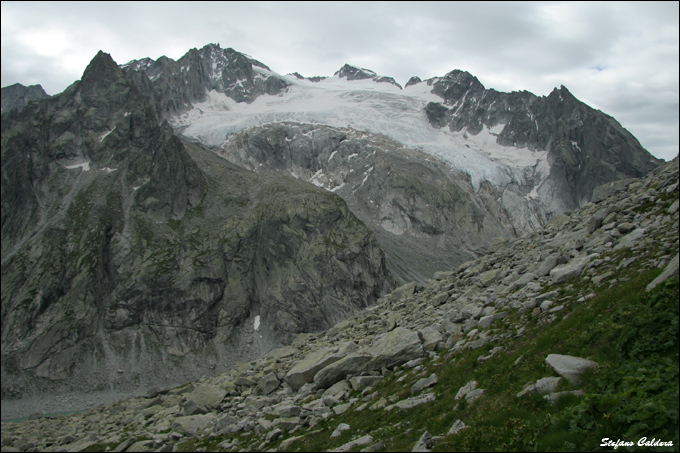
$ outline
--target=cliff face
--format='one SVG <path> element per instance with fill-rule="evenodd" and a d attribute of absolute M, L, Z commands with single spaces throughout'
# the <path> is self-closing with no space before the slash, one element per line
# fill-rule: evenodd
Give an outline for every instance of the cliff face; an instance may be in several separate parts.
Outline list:
<path fill-rule="evenodd" d="M 574 97 L 564 86 L 555 89 L 546 97 L 539 97 L 527 92 L 502 93 L 492 89 L 487 90 L 476 78 L 467 72 L 455 70 L 440 78 L 425 81 L 443 101 L 427 104 L 426 113 L 431 124 L 436 127 L 445 127 L 452 131 L 464 130 L 475 135 L 485 128 L 499 127 L 497 143 L 505 146 L 524 147 L 534 150 L 546 150 L 551 167 L 550 181 L 565 209 L 571 210 L 590 201 L 595 187 L 605 183 L 620 179 L 640 177 L 657 167 L 662 161 L 651 156 L 632 135 L 613 118 L 600 111 L 591 108 Z M 550 194 L 541 192 L 539 187 L 539 194 L 547 198 Z"/>
<path fill-rule="evenodd" d="M 18 83 L 13 85 L 1 88 L 1 112 L 4 113 L 14 109 L 21 111 L 30 101 L 48 98 L 49 96 L 44 90 L 41 85 L 24 86 Z"/>
<path fill-rule="evenodd" d="M 3 395 L 17 396 L 39 390 L 121 388 L 185 381 L 250 359 L 287 342 L 298 332 L 323 330 L 372 303 L 393 284 L 384 257 L 370 231 L 348 209 L 339 197 L 286 176 L 253 174 L 232 165 L 198 145 L 183 143 L 166 124 L 158 124 L 155 110 L 108 54 L 99 53 L 85 71 L 82 80 L 52 99 L 2 117 L 2 329 Z"/>
<path fill-rule="evenodd" d="M 312 183 L 342 197 L 351 209 L 375 234 L 388 259 L 390 270 L 403 283 L 410 281 L 424 281 L 437 271 L 471 259 L 498 238 L 511 236 L 501 223 L 486 208 L 475 194 L 466 175 L 448 171 L 446 165 L 421 152 L 405 148 L 398 143 L 385 137 L 349 129 L 298 123 L 277 123 L 254 128 L 232 136 L 219 151 L 220 155 L 237 164 L 257 172 L 278 171 Z"/>
<path fill-rule="evenodd" d="M 160 118 L 167 118 L 192 108 L 194 103 L 204 101 L 207 92 L 212 90 L 223 94 L 237 102 L 251 103 L 259 96 L 265 94 L 275 95 L 285 89 L 290 84 L 284 78 L 274 73 L 264 64 L 230 48 L 223 49 L 217 44 L 209 44 L 200 49 L 193 48 L 177 61 L 164 57 L 154 60 L 147 58 L 140 60 L 134 60 L 121 67 L 146 96 Z"/>

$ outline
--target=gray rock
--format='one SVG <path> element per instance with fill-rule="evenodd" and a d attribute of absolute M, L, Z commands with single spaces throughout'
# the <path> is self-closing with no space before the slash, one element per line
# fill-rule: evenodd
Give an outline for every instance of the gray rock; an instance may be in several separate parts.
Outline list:
<path fill-rule="evenodd" d="M 460 399 L 464 397 L 469 393 L 473 391 L 477 388 L 478 383 L 475 381 L 470 381 L 464 386 L 460 388 L 455 397 L 456 400 Z"/>
<path fill-rule="evenodd" d="M 340 423 L 336 428 L 331 434 L 330 436 L 331 438 L 338 437 L 345 431 L 351 429 L 350 425 L 349 425 L 345 423 Z"/>
<path fill-rule="evenodd" d="M 540 304 L 540 308 L 542 312 L 545 312 L 549 310 L 550 308 L 554 303 L 553 301 L 549 300 L 545 300 Z"/>
<path fill-rule="evenodd" d="M 484 392 L 484 389 L 475 389 L 466 394 L 465 397 L 466 401 L 471 402 L 472 402 L 481 397 Z"/>
<path fill-rule="evenodd" d="M 184 405 L 184 409 L 185 415 L 204 414 L 220 406 L 221 403 L 227 393 L 224 389 L 214 386 L 202 385 L 197 388 L 186 396 L 187 399 Z"/>
<path fill-rule="evenodd" d="M 369 444 L 373 442 L 373 438 L 369 435 L 366 435 L 352 441 L 348 442 L 337 448 L 328 451 L 333 452 L 346 452 L 353 448 L 357 446 L 365 445 Z"/>
<path fill-rule="evenodd" d="M 317 372 L 331 364 L 343 358 L 346 355 L 334 352 L 334 350 L 328 348 L 314 352 L 298 362 L 289 370 L 284 379 L 285 382 L 295 391 L 299 390 L 304 384 L 312 382 Z"/>
<path fill-rule="evenodd" d="M 503 319 L 507 316 L 507 312 L 496 313 L 491 315 L 480 318 L 478 325 L 478 328 L 483 329 L 488 329 L 494 322 L 498 320 Z"/>
<path fill-rule="evenodd" d="M 415 282 L 410 282 L 396 289 L 390 294 L 390 298 L 393 302 L 397 302 L 402 298 L 413 294 L 416 286 Z"/>
<path fill-rule="evenodd" d="M 666 267 L 662 273 L 649 284 L 647 285 L 646 290 L 648 292 L 655 288 L 655 287 L 669 278 L 674 275 L 678 275 L 679 269 L 679 254 L 676 254 L 674 258 L 671 261 Z"/>
<path fill-rule="evenodd" d="M 449 431 L 448 431 L 447 435 L 454 435 L 458 434 L 461 430 L 466 428 L 467 426 L 466 424 L 459 419 L 457 419 L 453 424 Z"/>
<path fill-rule="evenodd" d="M 296 437 L 291 437 L 282 441 L 280 445 L 280 450 L 285 450 L 289 449 L 292 444 L 296 441 L 302 438 L 304 436 L 294 436 Z"/>
<path fill-rule="evenodd" d="M 645 235 L 647 229 L 643 228 L 638 228 L 619 239 L 618 243 L 614 246 L 614 250 L 619 250 L 625 248 L 631 248 L 636 246 Z"/>
<path fill-rule="evenodd" d="M 385 378 L 382 376 L 356 376 L 349 379 L 349 381 L 354 391 L 361 392 L 366 389 L 373 386 Z"/>
<path fill-rule="evenodd" d="M 533 384 L 528 385 L 521 391 L 517 395 L 517 397 L 521 397 L 527 394 L 532 393 L 537 393 L 542 395 L 554 392 L 562 378 L 560 377 L 546 377 L 538 380 Z"/>
<path fill-rule="evenodd" d="M 130 446 L 136 442 L 137 442 L 137 438 L 138 437 L 134 436 L 129 438 L 122 442 L 111 451 L 116 452 L 122 452 L 127 450 Z"/>
<path fill-rule="evenodd" d="M 172 429 L 179 432 L 184 435 L 190 437 L 194 436 L 215 421 L 215 415 L 211 413 L 206 414 L 177 417 L 172 425 Z"/>
<path fill-rule="evenodd" d="M 285 431 L 289 431 L 302 425 L 303 421 L 298 417 L 282 417 L 276 419 L 272 421 L 272 426 L 277 427 Z"/>
<path fill-rule="evenodd" d="M 479 318 L 481 315 L 483 309 L 483 305 L 478 303 L 471 303 L 464 306 L 461 310 L 462 315 L 466 318 Z"/>
<path fill-rule="evenodd" d="M 573 384 L 577 383 L 582 373 L 588 369 L 597 368 L 599 365 L 595 362 L 585 359 L 566 355 L 554 354 L 550 354 L 545 358 L 546 363 L 550 366 L 559 374 Z"/>
<path fill-rule="evenodd" d="M 434 306 L 439 306 L 443 304 L 448 300 L 449 296 L 448 292 L 443 292 L 438 294 L 430 299 L 430 304 Z"/>
<path fill-rule="evenodd" d="M 402 400 L 385 408 L 386 411 L 391 411 L 395 409 L 400 409 L 404 410 L 436 400 L 436 396 L 432 393 L 425 393 L 420 395 Z"/>
<path fill-rule="evenodd" d="M 275 373 L 269 373 L 263 377 L 258 383 L 258 387 L 263 395 L 268 395 L 274 391 L 280 386 L 280 382 Z"/>
<path fill-rule="evenodd" d="M 552 269 L 554 269 L 557 265 L 567 263 L 566 259 L 559 253 L 554 253 L 544 260 L 537 272 L 537 276 L 544 276 L 549 275 Z"/>
<path fill-rule="evenodd" d="M 286 404 L 287 405 L 279 406 L 275 407 L 273 412 L 277 417 L 284 418 L 296 417 L 300 416 L 302 412 L 302 408 L 298 406 L 294 405 Z"/>
<path fill-rule="evenodd" d="M 269 432 L 266 437 L 268 443 L 269 442 L 273 442 L 279 439 L 283 436 L 284 432 L 284 431 L 278 428 L 275 428 L 275 429 Z"/>
<path fill-rule="evenodd" d="M 592 257 L 592 254 L 587 256 L 583 256 L 577 257 L 568 262 L 567 264 L 555 267 L 550 272 L 553 284 L 557 284 L 565 282 L 580 276 L 582 272 Z"/>
<path fill-rule="evenodd" d="M 341 415 L 348 411 L 351 408 L 352 404 L 350 401 L 350 403 L 340 404 L 332 407 L 333 412 L 337 415 Z"/>
<path fill-rule="evenodd" d="M 129 452 L 150 452 L 155 451 L 155 444 L 153 440 L 144 440 L 136 442 L 129 447 Z M 70 451 L 76 451 L 75 449 Z"/>
<path fill-rule="evenodd" d="M 430 452 L 431 450 L 429 449 L 430 445 L 429 444 L 432 439 L 431 433 L 430 435 L 429 432 L 425 431 L 413 447 L 411 451 L 414 452 Z"/>
<path fill-rule="evenodd" d="M 227 414 L 223 414 L 216 419 L 215 426 L 215 432 L 218 434 L 223 434 L 234 433 L 238 431 L 238 426 L 237 428 L 238 420 L 234 417 Z"/>
<path fill-rule="evenodd" d="M 373 357 L 371 364 L 371 369 L 379 369 L 382 367 L 392 368 L 422 356 L 424 352 L 417 332 L 401 327 L 399 327 L 376 340 L 370 350 Z"/>
<path fill-rule="evenodd" d="M 314 377 L 314 381 L 318 389 L 325 389 L 342 380 L 347 376 L 351 374 L 359 374 L 370 369 L 370 364 L 374 357 L 369 354 L 359 353 L 350 354 L 337 361 L 332 363 L 318 371 Z"/>
<path fill-rule="evenodd" d="M 418 331 L 419 337 L 421 338 L 423 350 L 427 352 L 428 351 L 436 351 L 437 347 L 443 340 L 441 333 L 433 328 L 429 327 L 422 330 Z"/>
<path fill-rule="evenodd" d="M 347 381 L 341 380 L 330 387 L 323 393 L 323 397 L 331 397 L 339 401 L 346 400 L 350 392 L 351 388 L 350 384 Z"/>
<path fill-rule="evenodd" d="M 547 400 L 550 404 L 554 404 L 562 397 L 568 395 L 573 395 L 578 397 L 582 397 L 585 395 L 584 391 L 579 389 L 580 390 L 566 391 L 558 392 L 546 394 L 542 397 Z"/>
<path fill-rule="evenodd" d="M 418 380 L 411 388 L 411 392 L 412 394 L 420 392 L 426 388 L 432 387 L 432 386 L 437 384 L 438 382 L 437 376 L 433 372 L 429 377 Z"/>

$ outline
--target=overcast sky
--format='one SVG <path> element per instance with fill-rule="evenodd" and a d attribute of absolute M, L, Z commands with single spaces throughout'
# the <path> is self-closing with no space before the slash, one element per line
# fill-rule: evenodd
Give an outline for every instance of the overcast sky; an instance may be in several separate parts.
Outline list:
<path fill-rule="evenodd" d="M 553 88 L 564 84 L 578 99 L 616 118 L 655 156 L 669 160 L 678 155 L 679 67 L 679 2 L 233 2 L 2 2 L 2 86 L 41 84 L 49 94 L 56 94 L 81 77 L 86 66 L 100 49 L 110 54 L 120 64 L 145 57 L 157 58 L 163 55 L 177 60 L 191 48 L 213 43 L 248 54 L 282 75 L 296 71 L 305 76 L 331 75 L 345 63 L 367 68 L 405 84 L 412 75 L 427 78 L 444 75 L 454 69 L 466 70 L 477 77 L 485 87 L 503 91 L 529 90 L 537 95 L 548 95 Z"/>

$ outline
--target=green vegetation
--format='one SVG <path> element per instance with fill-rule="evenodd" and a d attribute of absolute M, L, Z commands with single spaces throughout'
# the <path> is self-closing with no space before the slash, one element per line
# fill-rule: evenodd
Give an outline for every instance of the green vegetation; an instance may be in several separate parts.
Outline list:
<path fill-rule="evenodd" d="M 548 326 L 531 321 L 522 336 L 503 343 L 504 350 L 492 359 L 480 364 L 477 359 L 498 344 L 491 343 L 477 350 L 467 350 L 447 359 L 445 351 L 425 362 L 423 371 L 400 382 L 398 372 L 376 387 L 377 395 L 369 404 L 382 396 L 393 402 L 410 396 L 410 387 L 418 379 L 436 373 L 440 382 L 434 387 L 437 400 L 405 411 L 355 410 L 322 422 L 310 433 L 291 445 L 290 451 L 321 451 L 336 447 L 365 433 L 373 436 L 373 443 L 384 442 L 381 451 L 409 451 L 425 430 L 443 439 L 435 444 L 434 451 L 610 451 L 612 447 L 601 447 L 604 438 L 635 443 L 631 450 L 678 451 L 678 278 L 674 277 L 650 293 L 645 292 L 646 285 L 660 273 L 660 269 L 644 270 L 634 265 L 618 273 L 620 283 L 601 291 L 585 303 L 571 305 L 572 312 Z M 526 385 L 556 373 L 544 363 L 546 356 L 553 353 L 587 357 L 601 364 L 597 370 L 584 374 L 581 381 L 574 386 L 562 381 L 557 391 L 583 389 L 584 397 L 566 395 L 553 404 L 538 395 L 515 396 Z M 454 400 L 458 388 L 475 379 L 486 392 L 479 400 L 469 404 Z M 575 300 L 586 288 L 577 288 L 573 284 L 558 285 L 564 299 Z M 673 442 L 674 447 L 638 447 L 637 442 L 641 437 Z M 469 426 L 454 437 L 446 434 L 456 419 L 462 420 Z M 339 423 L 348 423 L 353 429 L 332 440 L 329 435 Z M 498 331 L 508 330 L 516 314 L 504 320 Z M 630 250 L 612 253 L 615 262 L 630 255 Z"/>
<path fill-rule="evenodd" d="M 612 451 L 613 446 L 601 446 L 603 439 L 633 443 L 632 447 L 618 446 L 623 451 L 678 451 L 679 347 L 678 339 L 679 297 L 677 275 L 648 293 L 644 289 L 662 270 L 631 265 L 617 274 L 620 283 L 598 292 L 583 303 L 574 302 L 579 295 L 591 290 L 586 281 L 559 285 L 561 301 L 571 300 L 565 316 L 546 324 L 532 319 L 520 336 L 498 343 L 489 343 L 480 349 L 463 351 L 452 355 L 446 349 L 425 359 L 419 372 L 399 371 L 389 375 L 373 389 L 374 393 L 361 411 L 361 399 L 345 414 L 328 418 L 313 426 L 287 433 L 279 440 L 262 444 L 256 435 L 239 433 L 202 439 L 192 438 L 180 444 L 178 451 L 221 451 L 221 442 L 237 440 L 241 449 L 292 451 L 326 451 L 369 433 L 373 439 L 371 445 L 382 443 L 376 451 L 410 451 L 425 431 L 440 437 L 434 444 L 433 451 Z M 519 399 L 516 393 L 539 378 L 557 375 L 545 362 L 546 355 L 554 353 L 586 357 L 599 363 L 599 368 L 585 373 L 577 384 L 571 385 L 563 379 L 557 391 L 583 389 L 583 396 L 565 395 L 552 404 L 539 395 L 531 394 Z M 406 410 L 371 410 L 370 406 L 384 397 L 388 404 L 413 396 L 410 390 L 415 381 L 433 373 L 437 374 L 438 382 L 433 388 L 437 400 Z M 485 393 L 473 403 L 455 399 L 458 390 L 471 380 L 477 381 Z M 494 334 L 512 333 L 518 316 L 515 312 L 497 325 Z M 673 443 L 673 447 L 649 447 L 636 445 L 642 437 Z M 499 343 L 504 349 L 490 360 L 481 362 L 477 359 Z M 456 435 L 446 436 L 453 423 L 459 418 L 468 426 Z M 333 439 L 329 435 L 341 423 L 348 423 L 352 428 Z M 631 254 L 627 250 L 611 253 L 615 263 Z M 281 449 L 282 441 L 295 436 L 301 437 Z M 358 451 L 368 446 L 363 444 L 350 451 Z"/>

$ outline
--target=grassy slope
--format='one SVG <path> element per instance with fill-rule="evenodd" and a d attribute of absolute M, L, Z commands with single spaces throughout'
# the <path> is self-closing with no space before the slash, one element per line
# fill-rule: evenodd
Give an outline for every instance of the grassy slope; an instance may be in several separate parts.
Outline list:
<path fill-rule="evenodd" d="M 364 434 L 373 436 L 373 444 L 383 441 L 381 451 L 409 451 L 424 431 L 443 438 L 434 443 L 433 451 L 610 451 L 613 447 L 600 447 L 603 438 L 636 442 L 642 437 L 673 442 L 674 448 L 656 448 L 652 451 L 678 451 L 678 278 L 674 277 L 650 293 L 645 292 L 646 285 L 660 273 L 661 269 L 646 269 L 634 263 L 617 274 L 619 283 L 599 290 L 586 282 L 563 284 L 545 290 L 562 289 L 558 302 L 578 299 L 583 294 L 592 294 L 585 302 L 566 305 L 568 314 L 547 325 L 541 325 L 533 318 L 521 336 L 499 343 L 491 343 L 480 349 L 464 351 L 447 357 L 448 351 L 441 351 L 426 360 L 418 373 L 408 374 L 406 380 L 397 381 L 404 373 L 394 373 L 377 386 L 371 404 L 382 396 L 394 401 L 412 396 L 409 387 L 419 379 L 436 372 L 439 382 L 433 389 L 438 398 L 434 401 L 405 411 L 355 410 L 324 420 L 315 427 L 289 434 L 282 437 L 303 436 L 289 446 L 288 451 L 322 451 L 337 447 Z M 584 389 L 585 398 L 566 396 L 553 405 L 536 394 L 519 399 L 515 396 L 525 385 L 543 377 L 557 375 L 545 363 L 545 357 L 551 353 L 588 357 L 601 365 L 596 371 L 586 374 L 576 387 L 562 382 L 559 390 Z M 239 440 L 241 449 L 259 445 L 248 445 L 253 436 L 236 434 L 209 439 L 192 439 L 179 446 L 183 452 L 203 447 L 208 451 L 220 449 L 219 443 L 231 438 Z M 470 404 L 454 400 L 457 390 L 471 380 L 476 380 L 486 393 L 478 400 Z M 514 331 L 512 326 L 518 317 L 516 312 L 498 325 L 498 333 Z M 462 419 L 469 427 L 454 436 L 445 436 L 456 419 Z M 500 344 L 503 352 L 481 364 L 476 359 Z M 348 423 L 352 429 L 333 439 L 328 435 L 341 423 Z M 612 253 L 612 265 L 632 255 L 629 250 Z M 266 449 L 279 448 L 280 440 L 266 445 Z M 650 450 L 646 447 L 635 447 L 631 449 Z M 648 251 L 650 256 L 661 251 Z M 352 449 L 358 451 L 366 446 Z"/>

